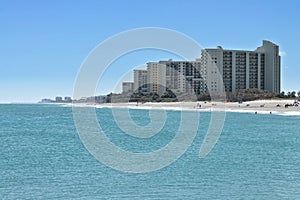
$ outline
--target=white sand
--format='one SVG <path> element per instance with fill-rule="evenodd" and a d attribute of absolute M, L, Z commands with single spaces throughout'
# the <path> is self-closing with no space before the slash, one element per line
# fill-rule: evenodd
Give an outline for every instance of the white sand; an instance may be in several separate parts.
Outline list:
<path fill-rule="evenodd" d="M 215 111 L 238 112 L 242 112 L 262 114 L 268 114 L 291 115 L 300 115 L 300 106 L 291 106 L 285 109 L 285 104 L 293 104 L 295 100 L 257 100 L 255 101 L 250 101 L 241 103 L 235 102 L 230 102 L 226 103 L 222 102 L 206 102 L 202 101 L 194 102 L 167 102 L 153 103 L 149 102 L 142 104 L 143 103 L 136 104 L 138 103 L 115 103 L 93 104 L 73 104 L 73 106 L 89 106 L 99 108 L 109 107 L 120 108 L 145 109 L 154 109 L 177 110 L 183 110 L 206 111 Z M 281 107 L 277 107 L 278 104 Z"/>

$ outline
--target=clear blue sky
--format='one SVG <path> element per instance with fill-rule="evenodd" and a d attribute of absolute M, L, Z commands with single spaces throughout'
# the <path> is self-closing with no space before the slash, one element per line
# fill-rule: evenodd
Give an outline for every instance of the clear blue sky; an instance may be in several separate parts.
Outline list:
<path fill-rule="evenodd" d="M 220 45 L 226 48 L 253 50 L 261 44 L 263 39 L 269 40 L 279 45 L 282 53 L 282 90 L 300 90 L 300 68 L 299 63 L 300 53 L 299 49 L 300 45 L 300 1 L 279 1 L 275 0 L 265 1 L 257 0 L 247 1 L 233 0 L 221 1 L 211 1 L 191 0 L 187 1 L 173 0 L 156 0 L 146 1 L 130 0 L 126 1 L 102 0 L 73 1 L 61 0 L 36 1 L 26 0 L 0 0 L 0 102 L 35 102 L 45 97 L 53 98 L 57 95 L 66 96 L 71 96 L 73 91 L 73 84 L 81 64 L 91 50 L 101 42 L 109 37 L 125 30 L 142 27 L 160 27 L 172 29 L 183 33 L 191 37 L 204 47 L 215 47 Z M 98 93 L 106 93 L 112 90 L 110 86 L 115 84 L 117 77 L 121 75 L 117 67 L 122 67 L 127 70 L 151 60 L 166 59 L 173 55 L 157 51 L 145 52 L 133 54 L 116 63 L 115 69 L 112 68 L 113 77 L 104 81 L 103 86 Z"/>

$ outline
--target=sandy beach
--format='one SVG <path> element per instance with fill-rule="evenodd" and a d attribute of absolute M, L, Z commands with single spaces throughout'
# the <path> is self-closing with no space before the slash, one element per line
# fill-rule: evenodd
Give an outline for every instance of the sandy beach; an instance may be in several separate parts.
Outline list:
<path fill-rule="evenodd" d="M 300 106 L 291 106 L 285 107 L 286 104 L 293 104 L 295 100 L 257 100 L 255 101 L 249 101 L 240 103 L 238 102 L 211 102 L 205 101 L 207 102 L 202 101 L 192 102 L 163 102 L 155 103 L 157 102 L 137 103 L 133 102 L 127 103 L 114 103 L 92 104 L 82 104 L 84 103 L 76 104 L 71 104 L 74 106 L 89 106 L 99 108 L 106 108 L 104 107 L 113 108 L 120 108 L 143 109 L 153 109 L 176 110 L 188 110 L 208 112 L 213 111 L 239 112 L 259 114 L 268 114 L 291 115 L 300 115 Z"/>

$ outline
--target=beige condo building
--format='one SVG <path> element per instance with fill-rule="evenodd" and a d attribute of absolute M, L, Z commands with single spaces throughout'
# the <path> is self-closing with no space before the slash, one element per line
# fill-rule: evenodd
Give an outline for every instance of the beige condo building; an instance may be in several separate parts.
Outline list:
<path fill-rule="evenodd" d="M 197 59 L 194 61 L 174 61 L 171 59 L 167 61 L 151 62 L 147 63 L 148 79 L 149 84 L 148 91 L 151 93 L 163 94 L 167 88 L 171 90 L 176 93 L 194 93 L 198 94 L 206 92 L 206 85 L 204 81 L 205 77 L 205 72 L 201 67 L 201 60 Z"/>
<path fill-rule="evenodd" d="M 147 70 L 139 69 L 135 69 L 134 72 L 134 88 L 133 86 L 134 92 L 139 93 L 146 93 L 148 89 L 147 88 L 147 74 L 148 74 Z"/>
<path fill-rule="evenodd" d="M 271 91 L 277 94 L 280 93 L 281 68 L 279 52 L 279 46 L 269 41 L 264 40 L 262 46 L 253 51 L 239 50 L 226 50 L 219 46 L 215 49 L 208 49 L 202 50 L 202 57 L 201 59 L 202 65 L 206 70 L 207 75 L 206 78 L 207 85 L 209 92 L 220 92 L 224 91 L 229 92 L 234 92 L 240 89 L 256 88 L 258 89 Z M 218 70 L 221 73 L 217 73 L 217 68 Z"/>

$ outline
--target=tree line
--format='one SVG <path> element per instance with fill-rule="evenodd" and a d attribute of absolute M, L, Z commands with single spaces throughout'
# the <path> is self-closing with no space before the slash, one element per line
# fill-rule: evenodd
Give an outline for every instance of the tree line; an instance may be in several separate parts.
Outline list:
<path fill-rule="evenodd" d="M 175 95 L 171 90 L 167 88 L 165 93 L 161 95 L 154 93 L 139 93 L 139 92 L 123 94 L 115 94 L 111 93 L 106 96 L 105 102 L 134 102 L 167 102 L 190 101 L 211 101 L 211 97 L 209 93 L 203 94 L 190 94 L 184 93 Z M 228 92 L 223 94 L 222 98 L 218 99 L 223 99 L 229 102 L 251 101 L 255 100 L 264 99 L 289 98 L 291 99 L 300 98 L 300 91 L 296 93 L 295 91 L 287 92 L 285 93 L 284 91 L 277 95 L 269 91 L 252 88 L 250 89 L 241 89 L 234 92 Z"/>
<path fill-rule="evenodd" d="M 294 91 L 290 92 L 290 91 L 286 93 L 283 91 L 281 93 L 276 96 L 279 98 L 293 98 L 300 97 L 300 91 L 297 92 L 297 93 Z"/>

